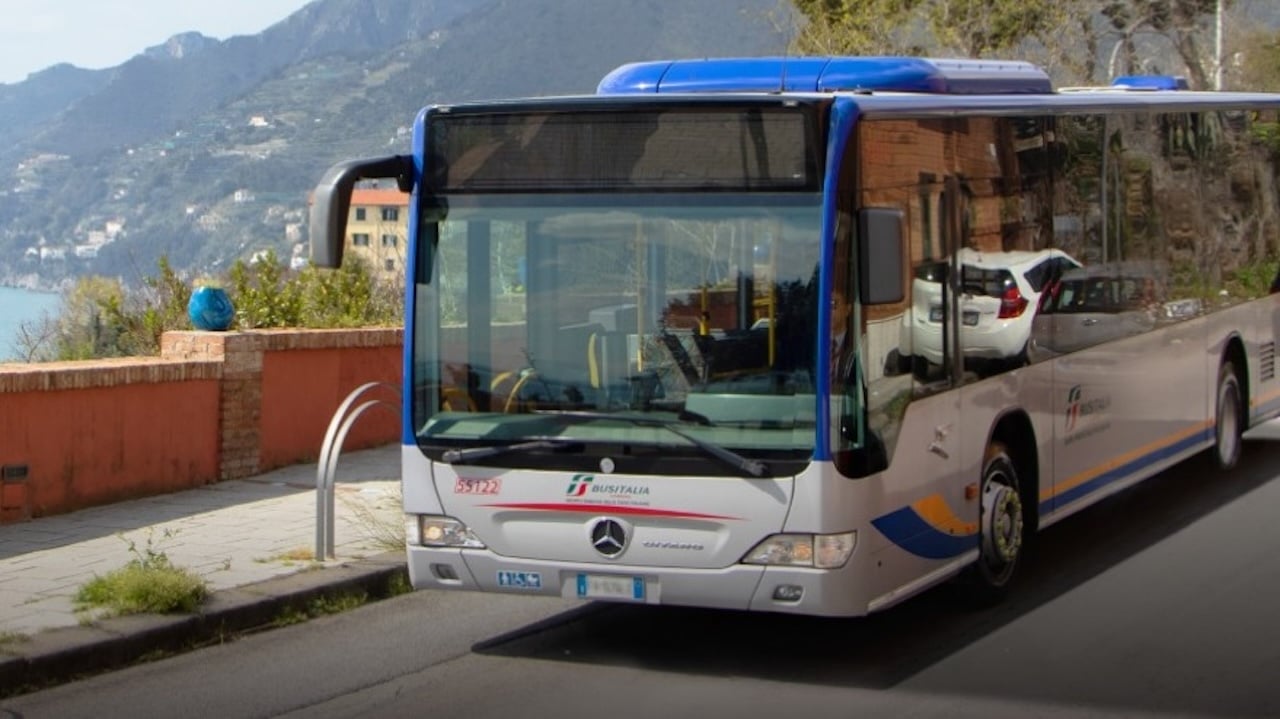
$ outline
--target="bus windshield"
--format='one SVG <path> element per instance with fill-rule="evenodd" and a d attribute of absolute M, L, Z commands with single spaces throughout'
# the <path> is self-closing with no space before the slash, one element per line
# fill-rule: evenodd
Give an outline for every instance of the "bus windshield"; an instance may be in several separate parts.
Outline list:
<path fill-rule="evenodd" d="M 420 445 L 435 458 L 493 456 L 485 452 L 460 455 L 459 450 L 518 444 L 531 450 L 501 453 L 503 465 L 596 469 L 604 456 L 625 472 L 734 474 L 707 446 L 760 462 L 796 465 L 770 468 L 769 475 L 796 469 L 811 458 L 815 442 L 816 285 L 820 230 L 820 197 L 815 193 L 665 193 L 649 194 L 471 194 L 436 198 L 440 210 L 424 212 L 419 232 L 413 334 L 414 425 Z"/>

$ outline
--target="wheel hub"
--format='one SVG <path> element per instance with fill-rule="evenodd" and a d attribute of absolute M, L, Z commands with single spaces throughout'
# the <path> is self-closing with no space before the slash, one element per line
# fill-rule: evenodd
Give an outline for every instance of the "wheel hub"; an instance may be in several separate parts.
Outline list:
<path fill-rule="evenodd" d="M 1001 564 L 1010 564 L 1016 559 L 1020 550 L 1022 532 L 1022 513 L 1021 500 L 1017 492 L 1007 485 L 994 481 L 988 481 L 984 489 L 983 498 L 983 517 L 982 538 L 984 555 Z"/>

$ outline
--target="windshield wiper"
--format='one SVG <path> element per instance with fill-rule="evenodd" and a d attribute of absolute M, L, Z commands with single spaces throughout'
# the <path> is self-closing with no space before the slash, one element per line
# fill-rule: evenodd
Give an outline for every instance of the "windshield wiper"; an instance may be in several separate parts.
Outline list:
<path fill-rule="evenodd" d="M 682 438 L 700 450 L 739 471 L 754 477 L 765 477 L 768 469 L 764 462 L 748 458 L 728 449 L 693 436 L 677 428 L 674 421 L 662 419 L 639 417 L 633 415 L 583 411 L 562 411 L 540 410 L 536 414 L 553 417 L 624 421 L 637 426 L 662 428 Z M 699 424 L 711 424 L 703 417 L 690 412 L 690 419 L 697 418 L 702 420 Z"/>
<path fill-rule="evenodd" d="M 477 460 L 514 452 L 521 452 L 542 449 L 558 449 L 575 443 L 563 440 L 548 440 L 544 439 L 510 444 L 446 450 L 442 453 L 442 462 L 453 464 L 463 464 Z"/>

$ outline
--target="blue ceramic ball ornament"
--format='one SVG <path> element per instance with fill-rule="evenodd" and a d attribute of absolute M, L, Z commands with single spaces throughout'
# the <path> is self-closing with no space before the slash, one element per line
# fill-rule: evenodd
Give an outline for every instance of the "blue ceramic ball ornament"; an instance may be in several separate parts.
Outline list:
<path fill-rule="evenodd" d="M 188 316 L 196 329 L 207 331 L 225 331 L 230 327 L 234 318 L 234 310 L 228 294 L 224 289 L 219 287 L 202 286 L 195 289 L 192 294 L 188 306 Z"/>

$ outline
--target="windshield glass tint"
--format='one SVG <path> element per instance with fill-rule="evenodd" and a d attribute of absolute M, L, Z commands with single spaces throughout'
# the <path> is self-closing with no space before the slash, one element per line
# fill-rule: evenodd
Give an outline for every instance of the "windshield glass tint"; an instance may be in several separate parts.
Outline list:
<path fill-rule="evenodd" d="M 766 459 L 808 460 L 814 443 L 815 288 L 820 214 L 817 196 L 777 195 L 665 195 L 646 197 L 571 198 L 491 197 L 446 198 L 447 215 L 423 226 L 413 333 L 414 349 L 415 425 L 424 448 L 439 448 L 511 442 L 538 436 L 573 440 L 589 455 L 597 446 L 652 445 L 714 465 L 696 446 L 658 425 L 600 418 L 600 412 L 679 423 L 682 432 L 741 454 Z M 552 412 L 592 413 L 590 420 L 550 421 Z"/>

